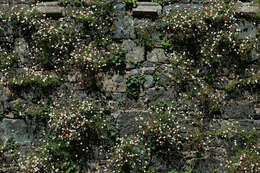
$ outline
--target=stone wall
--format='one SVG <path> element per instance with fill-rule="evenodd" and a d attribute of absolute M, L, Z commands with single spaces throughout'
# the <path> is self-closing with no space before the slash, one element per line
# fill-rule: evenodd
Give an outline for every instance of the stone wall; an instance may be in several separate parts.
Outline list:
<path fill-rule="evenodd" d="M 41 129 L 45 129 L 44 123 L 37 120 L 17 119 L 14 113 L 17 109 L 18 104 L 23 106 L 30 105 L 36 101 L 41 101 L 46 103 L 61 94 L 72 93 L 83 99 L 88 96 L 98 100 L 98 104 L 109 105 L 112 109 L 112 117 L 114 124 L 115 131 L 118 133 L 118 137 L 123 137 L 135 133 L 138 129 L 135 122 L 136 118 L 149 115 L 150 107 L 157 103 L 173 104 L 180 104 L 183 100 L 179 101 L 180 94 L 172 80 L 175 74 L 170 59 L 175 52 L 168 52 L 162 44 L 162 37 L 160 32 L 157 28 L 161 22 L 157 16 L 169 13 L 173 11 L 190 8 L 198 10 L 207 5 L 207 1 L 203 0 L 185 0 L 175 1 L 167 0 L 172 3 L 163 6 L 156 3 L 139 2 L 134 8 L 129 9 L 123 1 L 118 0 L 114 7 L 115 12 L 114 21 L 114 25 L 112 31 L 112 38 L 118 42 L 122 43 L 122 49 L 126 52 L 125 59 L 125 69 L 121 73 L 113 72 L 101 72 L 95 74 L 96 80 L 94 91 L 91 89 L 82 85 L 76 85 L 83 81 L 87 81 L 92 77 L 76 69 L 69 71 L 64 80 L 62 85 L 52 91 L 46 92 L 36 88 L 26 89 L 22 88 L 16 93 L 5 85 L 3 81 L 0 81 L 0 113 L 1 117 L 0 126 L 0 139 L 4 144 L 8 138 L 13 137 L 16 142 L 25 146 L 29 146 L 39 139 Z M 250 129 L 254 127 L 260 132 L 260 114 L 259 87 L 251 91 L 242 91 L 242 97 L 237 98 L 226 94 L 226 99 L 220 106 L 218 117 L 213 117 L 211 121 L 215 121 L 214 128 L 218 128 L 225 125 L 229 122 L 238 121 L 240 125 L 246 129 Z M 22 37 L 21 30 L 10 23 L 4 25 L 0 25 L 0 34 L 1 50 L 7 47 L 14 47 L 21 61 L 25 64 L 30 64 L 30 60 L 26 58 L 29 54 L 30 44 L 27 39 Z M 251 20 L 259 9 L 255 7 L 250 7 L 249 3 L 238 3 L 237 8 L 237 31 L 240 38 L 253 37 L 259 37 L 259 29 L 260 25 L 259 21 Z M 43 3 L 37 5 L 37 10 L 49 17 L 53 17 L 56 19 L 66 16 L 70 9 L 58 6 L 57 2 L 49 2 L 45 4 Z M 207 157 L 197 159 L 196 164 L 195 171 L 209 172 L 209 168 L 213 166 L 210 158 L 221 159 L 222 155 L 226 152 L 225 148 L 216 146 L 212 154 Z M 15 5 L 27 7 L 35 3 L 34 1 L 12 0 L 1 0 L 0 7 L 3 11 Z M 138 42 L 138 35 L 136 28 L 146 28 L 150 34 L 149 42 L 153 47 L 149 47 Z M 252 66 L 259 66 L 259 43 L 257 48 L 252 54 Z M 136 80 L 140 82 L 136 87 L 136 93 L 129 89 L 131 82 Z M 245 99 L 249 97 L 256 98 L 257 101 L 252 101 Z M 7 168 L 0 168 L 0 172 L 8 172 Z M 257 144 L 260 148 L 260 137 Z M 231 69 L 223 69 L 229 73 Z M 5 74 L 0 74 L 3 79 Z M 194 104 L 191 99 L 189 104 Z M 221 91 L 225 89 L 220 87 Z M 206 114 L 207 110 L 203 113 Z"/>

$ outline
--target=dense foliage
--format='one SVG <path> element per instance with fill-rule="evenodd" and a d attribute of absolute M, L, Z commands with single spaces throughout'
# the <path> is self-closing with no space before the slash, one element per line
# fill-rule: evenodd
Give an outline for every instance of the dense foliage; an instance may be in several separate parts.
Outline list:
<path fill-rule="evenodd" d="M 235 1 L 210 0 L 208 4 L 199 10 L 195 9 L 186 9 L 162 14 L 157 28 L 161 35 L 161 44 L 168 55 L 170 64 L 173 70 L 172 79 L 164 87 L 172 85 L 177 93 L 175 100 L 170 104 L 159 102 L 148 108 L 149 115 L 138 117 L 136 121 L 139 131 L 129 136 L 123 137 L 110 128 L 114 125 L 109 108 L 104 104 L 99 105 L 87 98 L 82 99 L 70 90 L 64 95 L 55 90 L 57 87 L 64 88 L 68 85 L 68 73 L 78 71 L 82 74 L 80 82 L 70 87 L 84 89 L 90 87 L 97 89 L 98 74 L 107 72 L 124 73 L 126 69 L 125 57 L 127 52 L 123 51 L 120 41 L 112 39 L 112 32 L 114 25 L 113 1 L 97 0 L 91 0 L 87 3 L 77 0 L 71 1 L 63 0 L 59 3 L 66 8 L 73 8 L 68 15 L 57 20 L 52 19 L 38 13 L 34 6 L 30 8 L 20 8 L 16 7 L 5 13 L 0 14 L 1 22 L 7 25 L 17 26 L 19 31 L 18 35 L 28 41 L 29 45 L 23 53 L 13 49 L 13 43 L 8 43 L 1 45 L 0 61 L 1 83 L 16 93 L 37 88 L 36 92 L 45 94 L 53 90 L 56 95 L 48 101 L 34 98 L 30 105 L 16 103 L 16 111 L 12 112 L 16 118 L 46 120 L 47 126 L 45 136 L 32 150 L 19 166 L 23 172 L 81 172 L 85 171 L 87 163 L 94 158 L 97 150 L 99 154 L 106 156 L 106 168 L 114 172 L 137 172 L 150 173 L 158 171 L 156 166 L 166 164 L 172 172 L 192 172 L 196 165 L 193 159 L 206 157 L 208 152 L 215 152 L 213 146 L 218 145 L 233 153 L 216 165 L 222 167 L 228 172 L 245 172 L 256 173 L 260 171 L 260 152 L 257 143 L 259 135 L 256 129 L 243 129 L 236 120 L 218 125 L 221 114 L 220 105 L 235 99 L 242 99 L 255 103 L 259 102 L 259 84 L 260 76 L 259 67 L 253 53 L 257 46 L 257 38 L 240 38 L 236 31 L 236 24 L 240 21 L 235 17 L 234 8 Z M 125 95 L 128 99 L 138 100 L 146 81 L 145 76 L 141 74 L 127 75 Z M 136 42 L 148 50 L 153 49 L 151 34 L 147 28 L 136 28 Z M 10 152 L 16 156 L 18 154 L 13 152 L 14 144 L 9 147 L 1 146 L 0 154 Z M 136 4 L 137 0 L 124 0 L 128 11 Z M 23 61 L 23 55 L 26 51 L 29 61 Z M 152 0 L 165 6 L 166 2 L 159 0 Z M 218 124 L 217 128 L 213 128 L 212 123 Z M 212 168 L 212 172 L 217 171 Z"/>

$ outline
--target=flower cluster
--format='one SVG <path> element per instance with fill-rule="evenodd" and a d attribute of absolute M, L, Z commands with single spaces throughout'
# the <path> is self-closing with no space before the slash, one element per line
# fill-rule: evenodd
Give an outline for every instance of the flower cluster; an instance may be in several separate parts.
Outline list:
<path fill-rule="evenodd" d="M 45 138 L 40 144 L 36 146 L 31 154 L 27 156 L 21 165 L 21 169 L 27 172 L 74 172 L 78 170 L 82 161 L 92 158 L 94 148 L 102 143 L 107 133 L 107 126 L 104 117 L 108 112 L 104 109 L 99 109 L 92 103 L 88 101 L 70 100 L 65 102 L 55 102 L 49 115 L 48 127 L 49 129 L 47 134 L 45 134 Z"/>
<path fill-rule="evenodd" d="M 95 108 L 93 104 L 87 101 L 83 101 L 82 103 L 73 103 L 69 105 L 67 105 L 67 107 L 58 108 L 57 110 L 55 107 L 50 115 L 49 126 L 50 129 L 54 130 L 56 134 L 55 138 L 60 139 L 58 140 L 73 141 L 79 141 L 79 142 L 85 139 L 86 138 L 90 139 L 99 138 L 102 130 L 104 128 L 105 122 L 102 116 L 102 110 L 99 110 Z"/>
<path fill-rule="evenodd" d="M 166 35 L 162 42 L 169 54 L 173 69 L 173 84 L 180 92 L 189 92 L 191 96 L 196 96 L 201 97 L 204 103 L 210 103 L 213 107 L 215 113 L 220 111 L 216 109 L 221 101 L 226 98 L 229 92 L 225 93 L 228 90 L 232 90 L 232 85 L 227 85 L 227 81 L 231 80 L 240 81 L 235 83 L 240 86 L 249 83 L 246 87 L 240 87 L 247 90 L 250 88 L 257 88 L 258 84 L 257 83 L 257 72 L 260 69 L 247 69 L 246 67 L 252 65 L 253 58 L 252 53 L 256 48 L 257 42 L 257 38 L 239 38 L 235 28 L 236 28 L 236 23 L 240 22 L 235 18 L 234 5 L 235 1 L 226 2 L 217 0 L 218 1 L 210 1 L 207 5 L 205 4 L 200 10 L 192 9 L 185 9 L 182 11 L 175 11 L 162 15 L 162 21 L 161 31 L 165 33 Z M 245 78 L 243 74 L 249 71 L 249 75 Z M 228 74 L 223 70 L 228 68 L 228 72 L 233 72 Z"/>
<path fill-rule="evenodd" d="M 42 15 L 34 8 L 36 7 L 29 8 L 25 7 L 13 6 L 12 9 L 11 9 L 7 11 L 1 11 L 0 13 L 0 17 L 2 20 L 2 22 L 7 23 L 12 22 L 14 25 L 19 26 L 20 26 L 22 30 L 22 34 L 27 33 L 27 31 L 31 32 L 38 28 L 45 20 L 44 20 Z M 27 36 L 26 34 L 25 36 Z"/>
<path fill-rule="evenodd" d="M 0 71 L 4 72 L 5 71 L 6 71 L 11 68 L 16 64 L 17 60 L 17 53 L 13 52 L 10 53 L 5 51 L 2 51 L 1 55 L 0 56 Z"/>
<path fill-rule="evenodd" d="M 68 145 L 65 143 L 61 141 L 54 141 L 56 142 L 50 141 L 43 141 L 43 144 L 39 146 L 35 147 L 33 147 L 33 152 L 29 155 L 26 156 L 23 160 L 23 162 L 20 162 L 20 167 L 21 171 L 30 173 L 51 172 L 57 173 L 67 171 L 65 172 L 71 173 L 77 171 L 76 163 L 72 160 L 71 155 L 66 149 Z"/>
<path fill-rule="evenodd" d="M 113 150 L 113 152 L 110 157 L 109 161 L 109 165 L 113 167 L 113 173 L 132 172 L 140 172 L 144 173 L 147 172 L 151 172 L 148 167 L 149 163 L 150 151 L 146 148 L 147 146 L 141 144 L 141 140 L 140 136 L 128 136 L 130 137 L 118 139 L 120 140 L 120 144 L 115 145 L 112 150 Z"/>
<path fill-rule="evenodd" d="M 35 71 L 31 69 L 25 68 L 25 69 L 19 72 L 18 72 L 14 75 L 10 75 L 7 82 L 7 85 L 12 88 L 23 87 L 37 86 L 43 88 L 47 88 L 56 86 L 59 84 L 59 80 L 57 75 L 53 74 L 46 74 L 42 71 Z"/>
<path fill-rule="evenodd" d="M 246 172 L 250 173 L 259 172 L 260 170 L 260 149 L 256 147 L 251 147 L 253 148 L 248 148 L 240 151 L 227 162 L 229 170 L 231 173 L 240 172 Z"/>
<path fill-rule="evenodd" d="M 63 61 L 69 58 L 68 56 L 78 43 L 80 40 L 82 35 L 79 29 L 77 24 L 70 19 L 60 19 L 58 22 L 56 21 L 47 20 L 40 26 L 38 30 L 32 37 L 34 44 L 33 50 L 41 66 L 47 69 L 58 68 L 58 64 L 59 65 L 65 64 Z"/>

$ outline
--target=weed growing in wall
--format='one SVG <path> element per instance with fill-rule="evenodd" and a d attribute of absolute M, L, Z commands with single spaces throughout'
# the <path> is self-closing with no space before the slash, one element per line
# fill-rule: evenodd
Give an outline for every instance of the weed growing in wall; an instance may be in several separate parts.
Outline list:
<path fill-rule="evenodd" d="M 223 159 L 221 164 L 227 172 L 259 172 L 259 149 L 257 146 L 258 133 L 255 129 L 251 130 L 247 130 L 240 126 L 238 122 L 223 121 L 220 128 L 207 128 L 207 125 L 203 121 L 201 107 L 195 102 L 189 103 L 189 100 L 181 99 L 174 102 L 172 106 L 168 106 L 162 103 L 158 103 L 151 107 L 151 115 L 144 117 L 140 117 L 137 121 L 140 129 L 139 133 L 134 136 L 125 137 L 119 139 L 120 142 L 113 149 L 111 154 L 110 165 L 112 165 L 114 172 L 128 172 L 125 170 L 134 170 L 136 169 L 141 172 L 157 171 L 155 166 L 157 162 L 166 163 L 175 171 L 191 171 L 196 165 L 190 164 L 190 159 L 195 158 L 202 158 L 206 156 L 208 152 L 212 150 L 212 146 L 217 141 L 220 148 L 224 148 L 227 150 L 231 150 L 233 154 L 228 158 Z M 183 169 L 185 168 L 190 168 L 187 170 Z"/>
<path fill-rule="evenodd" d="M 41 103 L 30 105 L 22 105 L 22 103 L 18 102 L 15 107 L 16 107 L 14 111 L 12 111 L 13 115 L 17 118 L 33 119 L 37 119 L 37 120 L 45 122 L 46 121 L 49 119 L 50 107 L 50 105 L 48 104 L 41 104 Z"/>
<path fill-rule="evenodd" d="M 28 70 L 16 73 L 12 76 L 10 74 L 10 77 L 7 82 L 7 85 L 11 88 L 16 89 L 29 87 L 33 86 L 37 86 L 43 89 L 47 88 L 51 88 L 56 86 L 59 85 L 59 81 L 58 76 L 57 76 L 53 74 L 45 74 L 41 71 L 35 71 L 27 69 Z"/>
<path fill-rule="evenodd" d="M 125 65 L 125 52 L 121 49 L 120 45 L 112 42 L 110 42 L 111 44 L 107 47 L 99 48 L 101 47 L 97 46 L 95 42 L 91 42 L 87 45 L 83 45 L 83 46 L 79 48 L 74 50 L 71 54 L 71 59 L 67 61 L 72 65 L 78 67 L 82 69 L 86 69 L 92 71 L 105 71 L 110 69 L 119 70 L 119 71 L 124 69 Z"/>
<path fill-rule="evenodd" d="M 54 21 L 54 22 L 50 20 L 43 23 L 39 29 L 32 37 L 35 43 L 34 42 L 35 48 L 35 55 L 37 59 L 43 68 L 47 69 L 51 69 L 58 68 L 58 66 L 62 66 L 64 61 L 69 58 L 69 56 L 71 52 L 74 48 L 77 43 L 77 40 L 80 39 L 81 33 L 78 29 L 78 28 L 75 22 L 74 22 L 70 19 L 62 19 L 58 22 Z"/>
<path fill-rule="evenodd" d="M 22 166 L 22 169 L 27 172 L 78 172 L 80 169 L 80 165 L 84 167 L 84 163 L 89 159 L 93 159 L 93 153 L 94 149 L 102 144 L 106 140 L 107 128 L 107 123 L 105 120 L 105 116 L 107 116 L 107 109 L 99 109 L 90 102 L 86 101 L 78 101 L 72 100 L 64 103 L 56 103 L 49 116 L 50 118 L 48 123 L 49 131 L 45 138 L 38 147 L 37 145 L 32 153 L 25 160 Z"/>
<path fill-rule="evenodd" d="M 150 152 L 146 149 L 146 146 L 139 142 L 142 141 L 142 140 L 140 136 L 131 136 L 124 138 L 120 139 L 120 144 L 115 145 L 112 149 L 112 153 L 110 156 L 109 163 L 113 168 L 113 173 L 123 173 L 134 172 L 147 173 L 151 173 L 153 172 L 149 167 Z"/>
<path fill-rule="evenodd" d="M 258 86 L 258 73 L 259 69 L 256 67 L 249 67 L 253 60 L 252 55 L 252 51 L 256 49 L 257 42 L 257 38 L 239 38 L 235 28 L 237 21 L 234 15 L 234 7 L 235 1 L 211 1 L 199 10 L 193 9 L 185 9 L 181 11 L 173 11 L 161 16 L 163 21 L 160 29 L 165 35 L 162 40 L 162 44 L 169 54 L 173 69 L 173 84 L 179 92 L 188 92 L 191 96 L 195 96 L 201 98 L 202 103 L 210 107 L 210 111 L 206 114 L 220 114 L 218 106 L 226 98 L 225 94 L 231 95 L 242 95 L 238 91 L 246 90 L 252 92 L 257 90 Z M 223 69 L 229 69 L 226 71 L 232 72 L 229 77 Z M 245 72 L 250 70 L 250 75 L 244 76 Z M 224 82 L 230 79 L 234 82 Z"/>
<path fill-rule="evenodd" d="M 17 65 L 17 60 L 18 62 L 17 57 L 18 57 L 17 53 L 13 52 L 2 52 L 0 56 L 0 69 L 2 72 L 7 71 L 13 67 Z"/>
<path fill-rule="evenodd" d="M 35 8 L 25 8 L 27 7 L 22 8 L 17 6 L 14 6 L 14 7 L 6 12 L 1 11 L 0 14 L 1 21 L 7 24 L 8 23 L 10 23 L 17 28 L 16 32 L 18 31 L 26 38 L 30 38 L 31 33 L 38 29 L 39 26 L 44 22 L 43 17 L 41 14 L 39 14 Z M 19 30 L 20 28 L 20 32 Z"/>
<path fill-rule="evenodd" d="M 235 156 L 232 157 L 228 164 L 229 164 L 229 170 L 231 173 L 240 172 L 250 172 L 255 173 L 260 171 L 260 164 L 259 166 L 260 160 L 260 150 L 256 148 L 246 148 L 246 149 L 238 151 Z"/>
<path fill-rule="evenodd" d="M 6 160 L 7 160 L 13 164 L 15 164 L 17 161 L 19 157 L 19 153 L 18 150 L 21 146 L 15 142 L 16 141 L 12 138 L 9 138 L 5 143 L 5 144 L 0 145 L 0 164 L 1 168 L 4 167 L 5 167 Z"/>
<path fill-rule="evenodd" d="M 126 92 L 127 97 L 135 99 L 138 99 L 140 92 L 142 86 L 143 88 L 143 85 L 145 81 L 145 77 L 142 75 L 132 75 L 134 76 L 129 76 L 126 81 L 126 87 L 127 85 Z"/>

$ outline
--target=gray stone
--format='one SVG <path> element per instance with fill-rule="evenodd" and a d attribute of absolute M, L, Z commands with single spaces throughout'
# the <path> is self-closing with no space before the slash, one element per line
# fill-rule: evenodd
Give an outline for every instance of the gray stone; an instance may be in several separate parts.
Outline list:
<path fill-rule="evenodd" d="M 132 51 L 136 46 L 137 46 L 135 42 L 131 40 L 124 40 L 122 44 L 122 49 L 128 52 Z"/>
<path fill-rule="evenodd" d="M 257 115 L 260 115 L 260 108 L 255 108 L 255 111 Z"/>
<path fill-rule="evenodd" d="M 151 88 L 154 84 L 153 76 L 149 75 L 145 75 L 145 79 L 144 88 Z"/>
<path fill-rule="evenodd" d="M 126 68 L 127 70 L 134 69 L 136 66 L 137 65 L 130 62 L 129 62 L 127 63 L 126 64 Z"/>
<path fill-rule="evenodd" d="M 1 2 L 0 5 L 0 11 L 4 11 L 8 10 L 10 6 L 9 6 L 8 2 Z"/>
<path fill-rule="evenodd" d="M 6 111 L 6 110 L 9 106 L 9 102 L 12 100 L 13 96 L 13 95 L 9 89 L 0 85 L 0 113 L 2 113 Z"/>
<path fill-rule="evenodd" d="M 163 13 L 166 13 L 167 14 L 173 11 L 182 11 L 186 9 L 198 9 L 198 10 L 202 8 L 203 6 L 203 4 L 196 4 L 198 3 L 190 4 L 181 3 L 178 3 L 174 4 L 168 5 L 163 8 Z"/>
<path fill-rule="evenodd" d="M 240 127 L 241 126 L 246 128 L 250 128 L 251 129 L 254 125 L 254 120 L 246 119 L 242 119 L 244 120 L 239 120 Z"/>
<path fill-rule="evenodd" d="M 157 80 L 159 86 L 164 86 L 169 85 L 169 84 L 172 80 L 173 68 L 170 66 L 172 65 L 165 64 L 161 65 L 158 69 L 157 67 L 156 74 L 158 79 Z"/>
<path fill-rule="evenodd" d="M 155 68 L 156 66 L 156 64 L 150 61 L 146 61 L 142 63 L 142 66 L 145 67 L 150 67 Z"/>
<path fill-rule="evenodd" d="M 120 17 L 125 15 L 126 12 L 125 3 L 118 3 L 114 5 L 114 13 L 116 17 Z"/>
<path fill-rule="evenodd" d="M 129 75 L 136 75 L 140 74 L 140 70 L 138 69 L 134 69 L 132 70 L 131 70 Z"/>
<path fill-rule="evenodd" d="M 175 100 L 175 99 L 177 95 L 174 89 L 175 88 L 169 87 L 171 88 L 166 88 L 160 87 L 162 88 L 149 88 L 146 93 L 146 99 L 147 97 L 146 104 L 147 102 L 150 106 L 151 105 L 159 101 L 164 101 L 169 104 L 174 100 Z"/>
<path fill-rule="evenodd" d="M 165 54 L 163 49 L 159 48 L 156 48 L 154 49 L 150 52 L 148 52 L 147 59 L 149 61 L 156 63 L 165 63 L 168 59 Z"/>
<path fill-rule="evenodd" d="M 110 75 L 108 74 L 104 74 L 104 75 L 101 80 L 97 85 L 99 85 L 100 88 L 106 92 L 124 92 L 126 89 L 126 84 L 124 76 L 118 74 Z"/>
<path fill-rule="evenodd" d="M 14 29 L 13 25 L 9 22 L 1 22 L 0 25 L 0 37 L 5 37 L 9 36 L 14 35 Z"/>
<path fill-rule="evenodd" d="M 191 0 L 191 3 L 195 3 L 196 5 L 196 3 L 205 4 L 209 3 L 209 0 Z"/>
<path fill-rule="evenodd" d="M 115 100 L 121 100 L 123 98 L 123 94 L 121 93 L 113 93 L 112 95 L 112 99 Z"/>
<path fill-rule="evenodd" d="M 137 47 L 133 50 L 133 51 L 126 54 L 126 61 L 129 62 L 140 62 L 144 61 L 144 55 L 145 51 L 144 47 L 139 46 Z"/>
<path fill-rule="evenodd" d="M 149 113 L 145 111 L 139 110 L 135 110 L 133 111 L 117 112 L 115 117 L 117 118 L 116 126 L 119 131 L 119 133 L 121 137 L 126 136 L 132 134 L 133 134 L 138 131 L 137 123 L 136 119 L 141 116 L 144 117 L 148 115 Z"/>
<path fill-rule="evenodd" d="M 19 54 L 18 55 L 22 64 L 26 63 L 30 62 L 29 61 L 28 57 L 25 57 L 28 55 L 29 51 L 29 46 L 25 39 L 23 38 L 17 38 L 15 41 L 15 52 Z"/>
<path fill-rule="evenodd" d="M 255 37 L 257 32 L 256 26 L 252 23 L 254 22 L 247 21 L 246 20 L 242 21 L 241 20 L 238 24 L 237 22 L 237 28 L 236 30 L 238 34 L 238 37 L 242 39 L 249 37 Z"/>
<path fill-rule="evenodd" d="M 162 8 L 158 3 L 146 2 L 138 2 L 137 5 L 137 7 L 133 9 L 133 15 L 139 17 L 144 17 L 148 16 L 151 17 L 155 17 L 161 14 Z"/>
<path fill-rule="evenodd" d="M 15 41 L 15 51 L 20 54 L 24 54 L 28 52 L 28 46 L 29 48 L 28 44 L 24 38 L 17 38 Z"/>
<path fill-rule="evenodd" d="M 14 4 L 31 4 L 36 1 L 34 0 L 14 0 L 13 3 Z"/>
<path fill-rule="evenodd" d="M 254 120 L 254 127 L 258 130 L 260 130 L 260 120 Z"/>
<path fill-rule="evenodd" d="M 235 9 L 235 13 L 238 15 L 240 15 L 245 16 L 243 15 L 250 16 L 256 16 L 256 15 L 259 10 L 259 6 L 256 4 L 248 2 L 244 3 L 240 1 L 238 1 L 235 7 L 236 11 Z"/>
<path fill-rule="evenodd" d="M 242 102 L 230 102 L 226 104 L 224 104 L 221 108 L 221 113 L 223 118 L 226 119 L 242 119 L 242 118 L 246 119 L 250 119 L 255 116 L 254 105 L 251 103 L 244 101 L 240 101 Z"/>
<path fill-rule="evenodd" d="M 138 46 L 131 40 L 124 40 L 122 44 L 122 46 L 123 50 L 127 51 L 126 56 L 126 63 L 130 63 L 134 64 L 144 61 L 145 50 L 144 47 Z"/>
<path fill-rule="evenodd" d="M 121 112 L 118 116 L 117 114 L 118 119 L 117 120 L 117 128 L 119 131 L 121 137 L 122 135 L 122 137 L 126 135 L 132 134 L 137 131 L 137 127 L 135 119 L 137 116 L 137 112 Z"/>
<path fill-rule="evenodd" d="M 153 75 L 155 71 L 155 67 L 144 67 L 143 69 L 142 67 L 143 74 L 148 75 Z"/>
<path fill-rule="evenodd" d="M 129 38 L 133 39 L 137 36 L 135 34 L 133 18 L 130 16 L 124 16 L 122 17 L 118 17 L 115 22 L 114 25 L 114 27 L 112 31 L 112 38 L 115 39 L 129 39 Z"/>
<path fill-rule="evenodd" d="M 58 6 L 59 2 L 57 1 L 53 1 L 55 2 L 45 2 L 37 3 L 36 8 L 36 10 L 40 13 L 44 14 L 49 17 L 60 17 L 65 16 L 65 11 L 64 7 L 62 7 Z"/>
<path fill-rule="evenodd" d="M 13 138 L 16 142 L 23 145 L 27 145 L 32 143 L 34 139 L 34 129 L 36 128 L 31 125 L 26 124 L 24 120 L 16 119 L 10 119 L 4 118 L 0 123 L 0 137 L 2 141 L 6 142 L 9 138 Z"/>

